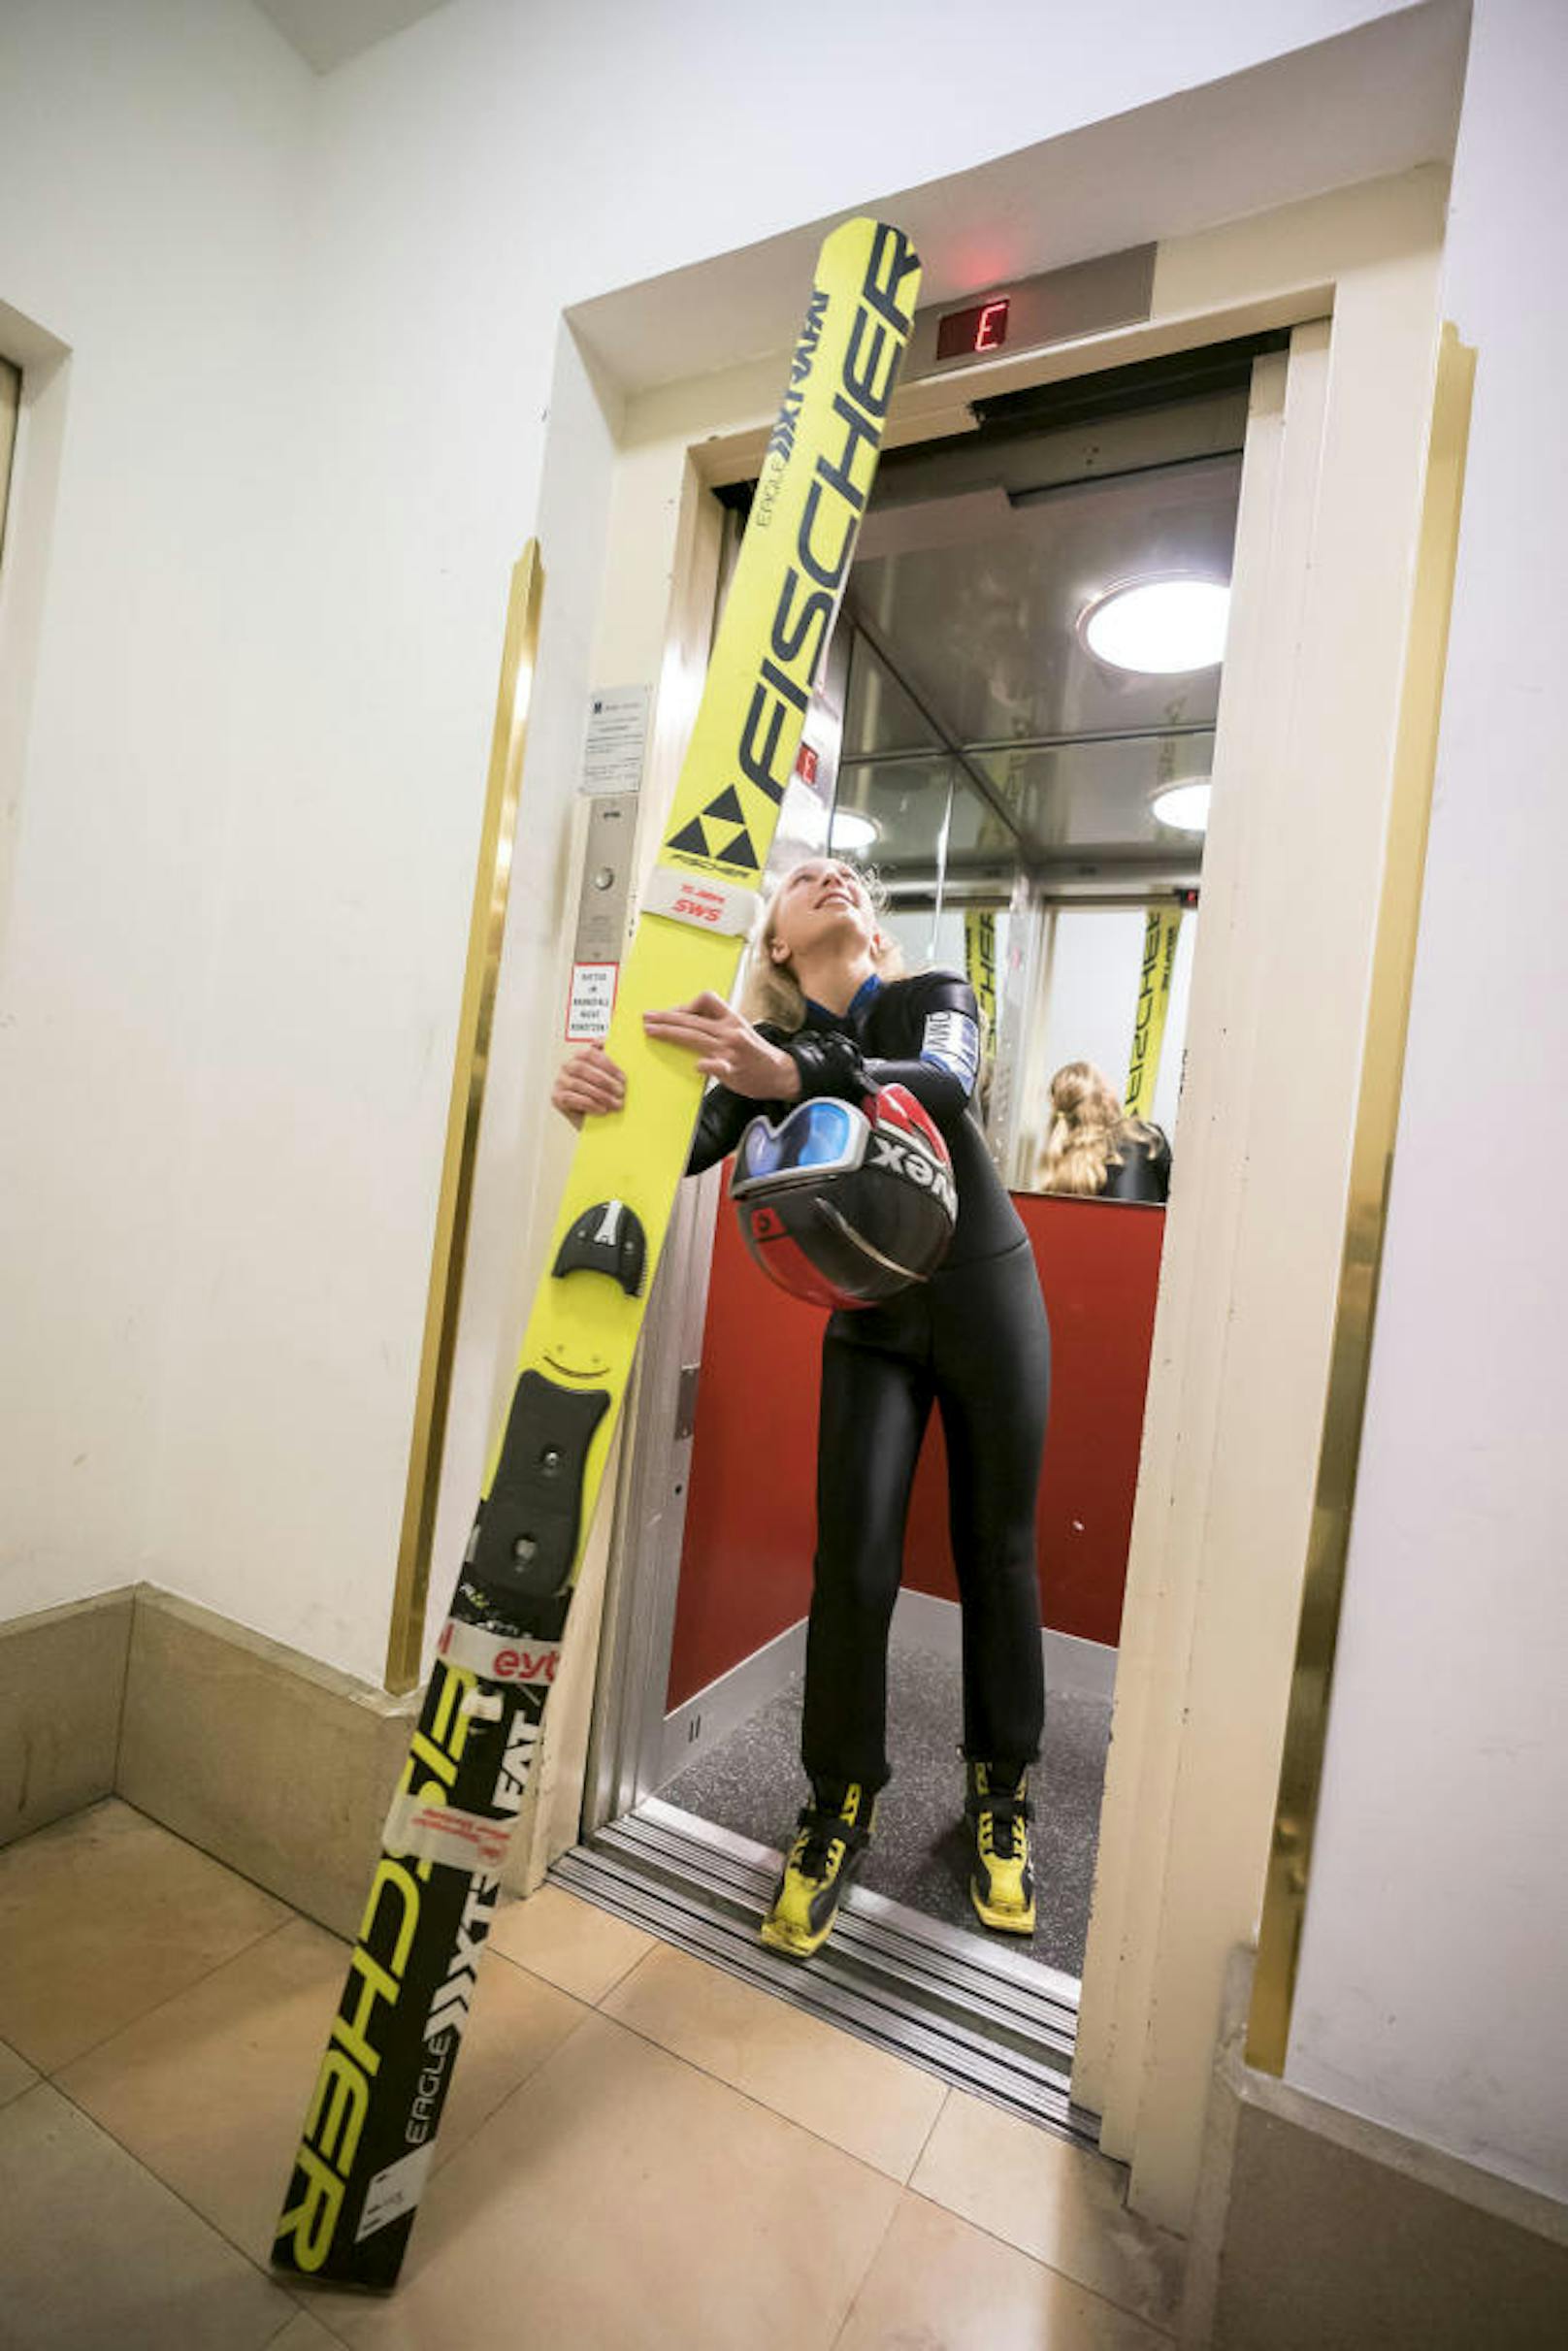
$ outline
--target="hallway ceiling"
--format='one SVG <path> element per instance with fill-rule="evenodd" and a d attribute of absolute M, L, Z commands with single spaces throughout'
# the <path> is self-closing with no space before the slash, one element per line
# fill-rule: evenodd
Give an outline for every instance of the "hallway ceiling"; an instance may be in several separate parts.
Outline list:
<path fill-rule="evenodd" d="M 447 0 L 255 0 L 257 4 L 303 58 L 319 74 L 325 74 L 377 43 L 447 4 Z"/>
<path fill-rule="evenodd" d="M 923 304 L 948 306 L 1027 277 L 1152 241 L 1162 242 L 1323 192 L 1452 160 L 1467 52 L 1469 9 L 1451 0 L 1431 0 L 1225 78 L 904 190 L 866 193 L 913 239 L 924 260 Z M 619 385 L 633 394 L 791 348 L 819 243 L 839 212 L 572 305 L 572 325 Z M 810 202 L 810 174 L 802 176 L 799 197 Z"/>

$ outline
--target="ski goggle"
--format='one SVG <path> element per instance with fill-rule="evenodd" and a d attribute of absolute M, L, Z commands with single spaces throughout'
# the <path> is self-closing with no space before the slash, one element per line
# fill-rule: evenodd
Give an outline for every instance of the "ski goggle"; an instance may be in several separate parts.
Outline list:
<path fill-rule="evenodd" d="M 761 1189 L 851 1172 L 862 1164 L 869 1129 L 865 1116 L 850 1103 L 827 1096 L 798 1105 L 777 1127 L 761 1115 L 746 1127 L 737 1145 L 730 1196 L 740 1199 Z"/>

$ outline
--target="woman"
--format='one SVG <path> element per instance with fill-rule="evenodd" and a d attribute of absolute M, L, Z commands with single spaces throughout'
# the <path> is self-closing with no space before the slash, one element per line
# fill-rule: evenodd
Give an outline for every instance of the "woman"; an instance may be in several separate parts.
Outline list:
<path fill-rule="evenodd" d="M 1159 1127 L 1127 1114 L 1109 1080 L 1094 1065 L 1081 1060 L 1061 1067 L 1051 1082 L 1052 1122 L 1041 1162 L 1038 1182 L 1040 1191 L 1121 1201 L 1163 1203 L 1168 1195 L 1171 1157 L 1168 1141 Z"/>
<path fill-rule="evenodd" d="M 1035 1921 L 1026 1780 L 1043 1730 L 1044 1698 L 1033 1518 L 1049 1389 L 1049 1335 L 1031 1248 L 969 1110 L 981 1063 L 977 1004 L 967 982 L 946 971 L 903 977 L 865 879 L 843 861 L 817 858 L 795 866 L 770 898 L 754 955 L 745 1016 L 710 994 L 644 1019 L 649 1036 L 691 1052 L 713 1084 L 703 1102 L 687 1172 L 701 1172 L 729 1154 L 750 1118 L 818 1094 L 856 1100 L 890 1083 L 908 1088 L 941 1126 L 953 1161 L 959 1208 L 951 1251 L 936 1274 L 883 1304 L 831 1315 L 824 1341 L 818 1464 L 818 1540 L 809 1623 L 801 1753 L 812 1788 L 763 1936 L 772 1945 L 803 1958 L 824 1943 L 873 1828 L 877 1796 L 890 1775 L 885 1749 L 886 1660 L 912 1478 L 932 1401 L 942 1413 L 949 1463 L 951 1531 L 963 1603 L 964 1728 L 972 1903 L 985 1924 L 1027 1935 Z M 590 1047 L 564 1064 L 551 1098 L 571 1117 L 621 1108 L 625 1081 L 602 1050 Z"/>

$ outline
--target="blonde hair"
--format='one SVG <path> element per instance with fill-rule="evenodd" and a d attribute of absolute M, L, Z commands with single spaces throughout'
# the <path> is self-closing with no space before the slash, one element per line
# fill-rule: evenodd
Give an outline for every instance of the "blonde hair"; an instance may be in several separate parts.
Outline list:
<path fill-rule="evenodd" d="M 1154 1139 L 1154 1129 L 1139 1118 L 1128 1117 L 1111 1082 L 1093 1064 L 1081 1061 L 1062 1065 L 1052 1079 L 1050 1093 L 1053 1117 L 1040 1163 L 1039 1190 L 1051 1192 L 1092 1197 L 1103 1190 L 1110 1165 L 1122 1165 L 1124 1145 L 1148 1146 Z"/>
<path fill-rule="evenodd" d="M 806 1019 L 806 999 L 789 963 L 776 963 L 770 954 L 776 933 L 776 912 L 781 892 L 790 875 L 786 873 L 767 892 L 760 922 L 751 940 L 739 1010 L 753 1024 L 766 1021 L 787 1034 L 800 1029 Z M 875 869 L 848 857 L 834 855 L 832 861 L 853 875 L 866 890 L 878 922 L 889 910 L 888 893 Z M 905 975 L 904 958 L 897 940 L 885 932 L 886 946 L 876 960 L 877 974 L 886 981 Z"/>

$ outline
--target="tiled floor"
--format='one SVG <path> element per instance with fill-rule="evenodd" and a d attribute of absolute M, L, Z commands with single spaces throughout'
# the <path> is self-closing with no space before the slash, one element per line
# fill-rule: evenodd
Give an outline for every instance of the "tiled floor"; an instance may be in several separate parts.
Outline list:
<path fill-rule="evenodd" d="M 121 1804 L 111 1801 L 0 1852 L 0 2351 L 1163 2351 L 1173 2323 L 1178 2247 L 1123 2210 L 1119 2170 L 782 2005 L 551 1887 L 506 1911 L 492 1938 L 432 2177 L 398 2293 L 387 2300 L 284 2289 L 264 2267 L 272 2223 L 344 1963 L 343 1944 Z"/>

